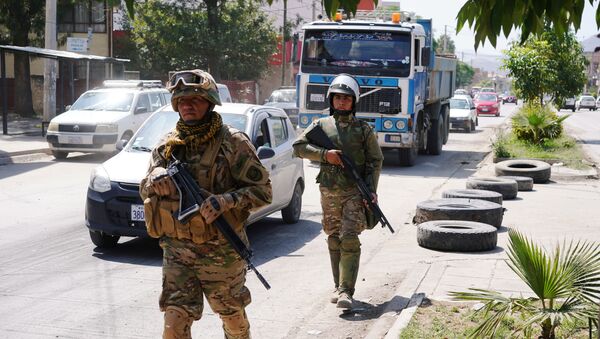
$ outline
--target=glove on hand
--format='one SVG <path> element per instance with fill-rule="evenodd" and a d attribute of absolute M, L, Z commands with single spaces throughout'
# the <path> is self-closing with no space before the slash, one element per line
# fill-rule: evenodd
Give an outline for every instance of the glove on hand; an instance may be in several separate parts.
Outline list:
<path fill-rule="evenodd" d="M 149 180 L 149 184 L 157 195 L 162 196 L 167 196 L 170 198 L 175 200 L 178 199 L 178 192 L 173 181 L 168 175 L 166 169 L 162 167 L 156 167 L 151 173 Z"/>
<path fill-rule="evenodd" d="M 236 206 L 236 201 L 232 195 L 227 193 L 220 195 L 212 195 L 207 198 L 202 204 L 200 208 L 200 213 L 204 218 L 207 224 L 211 224 L 215 220 L 223 213 L 227 211 Z"/>

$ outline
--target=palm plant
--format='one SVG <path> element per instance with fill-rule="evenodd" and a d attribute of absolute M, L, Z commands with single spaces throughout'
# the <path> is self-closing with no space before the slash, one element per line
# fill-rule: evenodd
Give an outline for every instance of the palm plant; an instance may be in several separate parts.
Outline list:
<path fill-rule="evenodd" d="M 529 287 L 535 296 L 515 298 L 502 296 L 499 292 L 472 288 L 470 292 L 449 292 L 456 300 L 482 301 L 484 305 L 478 312 L 483 312 L 483 322 L 472 332 L 471 337 L 493 337 L 502 320 L 517 314 L 522 320 L 515 328 L 514 333 L 521 333 L 527 337 L 531 335 L 534 325 L 538 325 L 541 329 L 540 338 L 550 339 L 555 338 L 555 331 L 561 324 L 598 317 L 598 308 L 597 303 L 600 297 L 600 244 L 583 241 L 558 244 L 552 253 L 548 254 L 541 248 L 512 228 L 509 233 L 508 265 Z"/>
<path fill-rule="evenodd" d="M 562 121 L 563 121 L 570 116 L 566 115 L 559 117 L 548 107 L 534 104 L 528 104 L 512 117 L 512 127 L 514 132 L 518 139 L 529 141 L 536 144 L 541 144 L 544 140 L 557 138 L 562 134 Z"/>

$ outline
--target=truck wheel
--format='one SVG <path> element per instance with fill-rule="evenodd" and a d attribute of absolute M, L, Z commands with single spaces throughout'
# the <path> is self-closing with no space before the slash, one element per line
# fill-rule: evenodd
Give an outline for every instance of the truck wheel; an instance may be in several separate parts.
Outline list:
<path fill-rule="evenodd" d="M 424 222 L 438 220 L 460 220 L 480 222 L 491 225 L 497 228 L 501 227 L 503 218 L 504 209 L 501 205 L 489 201 L 473 199 L 449 198 L 443 199 L 436 199 L 424 201 L 418 203 L 415 215 L 413 219 L 413 224 L 420 224 Z"/>
<path fill-rule="evenodd" d="M 116 246 L 120 237 L 119 236 L 115 236 L 109 235 L 99 231 L 95 231 L 89 230 L 89 234 L 93 244 L 100 248 L 111 248 Z"/>
<path fill-rule="evenodd" d="M 443 138 L 443 142 L 444 146 L 447 142 L 449 137 L 450 124 L 449 119 L 449 111 L 447 107 L 448 106 L 443 106 L 443 109 L 442 109 L 444 121 L 443 120 L 444 131 Z"/>
<path fill-rule="evenodd" d="M 442 152 L 443 140 L 444 132 L 443 119 L 432 120 L 432 128 L 428 132 L 427 148 L 427 152 L 432 155 L 438 155 Z"/>
<path fill-rule="evenodd" d="M 426 222 L 418 225 L 417 232 L 417 241 L 420 247 L 436 250 L 446 251 L 469 252 L 486 251 L 494 249 L 497 244 L 497 230 L 493 227 L 487 224 L 476 222 L 452 220 L 441 220 Z"/>
<path fill-rule="evenodd" d="M 400 148 L 399 151 L 399 158 L 400 166 L 409 167 L 414 165 L 417 157 L 418 155 L 418 149 L 417 151 L 418 146 L 414 146 L 410 148 Z"/>

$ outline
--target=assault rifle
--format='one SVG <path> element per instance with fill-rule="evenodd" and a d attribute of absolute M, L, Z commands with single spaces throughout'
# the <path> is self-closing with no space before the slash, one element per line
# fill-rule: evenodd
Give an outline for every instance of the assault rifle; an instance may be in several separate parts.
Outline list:
<path fill-rule="evenodd" d="M 372 192 L 371 192 L 362 178 L 358 173 L 355 165 L 352 159 L 342 153 L 339 154 L 343 164 L 343 168 L 347 176 L 353 179 L 357 186 L 363 199 L 367 202 L 367 206 L 369 210 L 383 227 L 387 226 L 391 233 L 395 233 L 389 222 L 377 204 L 372 202 Z M 314 126 L 306 135 L 310 143 L 324 148 L 328 150 L 335 150 L 337 148 L 322 129 L 320 126 Z"/>
<path fill-rule="evenodd" d="M 173 213 L 181 223 L 186 224 L 195 215 L 199 212 L 200 206 L 207 197 L 205 191 L 201 189 L 189 172 L 179 160 L 175 159 L 167 168 L 167 173 L 174 182 L 179 194 L 180 200 L 179 211 Z M 251 250 L 247 247 L 223 216 L 221 214 L 213 223 L 233 248 L 240 257 L 246 261 L 248 268 L 252 270 L 266 289 L 270 289 L 270 286 L 264 277 L 260 274 L 251 261 L 253 254 Z M 215 209 L 219 209 L 218 203 L 212 198 L 211 203 Z"/>

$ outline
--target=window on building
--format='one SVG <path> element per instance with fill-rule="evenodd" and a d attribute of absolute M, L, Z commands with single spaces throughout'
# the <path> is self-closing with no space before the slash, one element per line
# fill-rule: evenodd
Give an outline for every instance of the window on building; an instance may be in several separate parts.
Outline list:
<path fill-rule="evenodd" d="M 58 29 L 59 33 L 88 33 L 88 28 L 92 28 L 92 32 L 106 33 L 107 29 L 107 14 L 108 8 L 105 0 L 90 0 L 86 1 L 81 1 L 74 4 L 65 5 L 64 7 L 60 8 L 58 20 Z"/>

